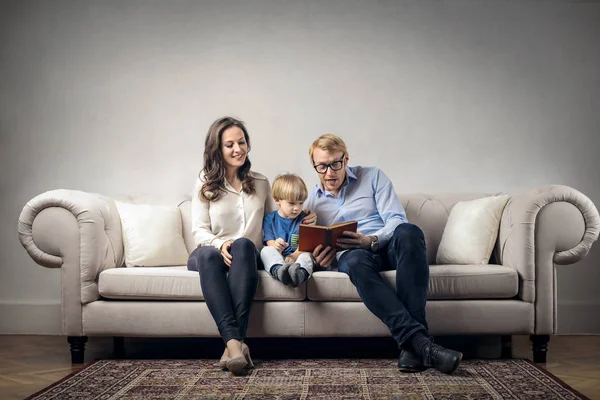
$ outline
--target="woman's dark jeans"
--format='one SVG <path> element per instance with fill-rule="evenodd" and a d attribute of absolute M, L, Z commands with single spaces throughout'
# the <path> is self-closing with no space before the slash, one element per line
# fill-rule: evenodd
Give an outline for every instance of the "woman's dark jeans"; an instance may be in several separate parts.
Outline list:
<path fill-rule="evenodd" d="M 231 268 L 227 267 L 219 250 L 212 246 L 200 247 L 196 249 L 190 254 L 187 266 L 189 270 L 198 271 L 200 276 L 200 282 L 205 301 L 223 339 L 226 344 L 229 340 L 234 339 L 241 341 L 245 339 L 251 305 L 257 289 L 258 281 L 259 254 L 253 242 L 245 238 L 241 238 L 234 241 L 229 249 L 232 259 Z"/>
<path fill-rule="evenodd" d="M 425 309 L 429 277 L 429 266 L 427 262 L 424 235 L 420 228 L 410 223 L 403 223 L 396 228 L 388 245 L 376 253 L 361 249 L 352 249 L 341 255 L 338 265 L 338 271 L 347 273 L 355 286 L 363 302 L 369 310 L 385 323 L 396 341 L 401 345 L 415 332 L 420 331 L 425 335 L 429 336 L 425 313 Z M 396 291 L 381 278 L 380 271 L 396 269 Z"/>

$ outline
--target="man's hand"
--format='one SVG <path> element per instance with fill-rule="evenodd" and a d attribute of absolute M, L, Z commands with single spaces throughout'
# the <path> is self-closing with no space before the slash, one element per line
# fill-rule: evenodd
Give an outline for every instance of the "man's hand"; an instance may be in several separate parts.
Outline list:
<path fill-rule="evenodd" d="M 328 268 L 332 263 L 334 259 L 336 253 L 334 249 L 328 246 L 323 249 L 323 245 L 318 245 L 315 249 L 312 254 L 316 265 L 324 268 Z"/>
<path fill-rule="evenodd" d="M 366 236 L 358 232 L 344 231 L 342 237 L 337 238 L 337 243 L 341 248 L 346 249 L 350 249 L 361 248 L 366 250 L 370 250 L 373 239 L 371 236 Z"/>
<path fill-rule="evenodd" d="M 232 240 L 227 240 L 229 241 L 224 242 L 221 247 L 220 250 L 222 256 L 225 263 L 228 267 L 231 267 L 232 257 L 229 251 L 230 248 L 232 244 Z"/>
<path fill-rule="evenodd" d="M 305 209 L 302 211 L 308 214 L 303 218 L 302 223 L 308 225 L 316 225 L 317 218 L 315 213 L 314 212 L 307 209 Z"/>

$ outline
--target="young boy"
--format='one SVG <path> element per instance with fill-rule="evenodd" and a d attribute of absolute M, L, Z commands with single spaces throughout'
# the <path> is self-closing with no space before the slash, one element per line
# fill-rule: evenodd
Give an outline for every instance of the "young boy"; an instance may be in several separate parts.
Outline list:
<path fill-rule="evenodd" d="M 275 202 L 279 207 L 279 209 L 265 216 L 263 221 L 264 241 L 265 246 L 261 252 L 261 259 L 266 270 L 274 277 L 286 285 L 296 287 L 309 279 L 313 270 L 313 261 L 310 253 L 297 251 L 299 226 L 306 215 L 303 211 L 303 205 L 308 195 L 308 191 L 304 182 L 301 178 L 293 174 L 284 174 L 276 177 L 272 185 L 272 194 Z"/>

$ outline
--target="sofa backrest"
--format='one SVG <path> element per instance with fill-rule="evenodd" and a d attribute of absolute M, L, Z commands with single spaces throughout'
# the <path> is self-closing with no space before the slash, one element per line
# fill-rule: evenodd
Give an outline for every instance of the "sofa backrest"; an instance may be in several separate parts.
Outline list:
<path fill-rule="evenodd" d="M 430 195 L 416 193 L 418 194 L 398 194 L 399 197 L 406 211 L 408 220 L 422 229 L 426 240 L 428 263 L 435 264 L 436 255 L 449 214 L 454 205 L 460 201 L 466 201 L 488 196 L 493 194 L 477 193 L 454 193 Z M 182 214 L 184 238 L 188 252 L 191 252 L 195 247 L 191 230 L 191 201 L 188 196 L 186 201 L 182 201 L 178 204 Z"/>

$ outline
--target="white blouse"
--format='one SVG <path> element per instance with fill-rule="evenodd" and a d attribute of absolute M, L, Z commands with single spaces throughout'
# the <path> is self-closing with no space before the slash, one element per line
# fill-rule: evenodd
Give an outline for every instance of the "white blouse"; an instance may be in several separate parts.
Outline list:
<path fill-rule="evenodd" d="M 251 176 L 255 178 L 255 193 L 250 195 L 242 191 L 238 192 L 226 182 L 225 191 L 216 201 L 207 202 L 200 200 L 199 195 L 203 182 L 202 178 L 197 178 L 194 187 L 192 198 L 192 231 L 196 246 L 213 246 L 219 249 L 224 242 L 243 237 L 247 238 L 253 242 L 259 251 L 263 248 L 263 217 L 276 209 L 271 193 L 270 183 L 264 175 L 250 171 Z"/>

